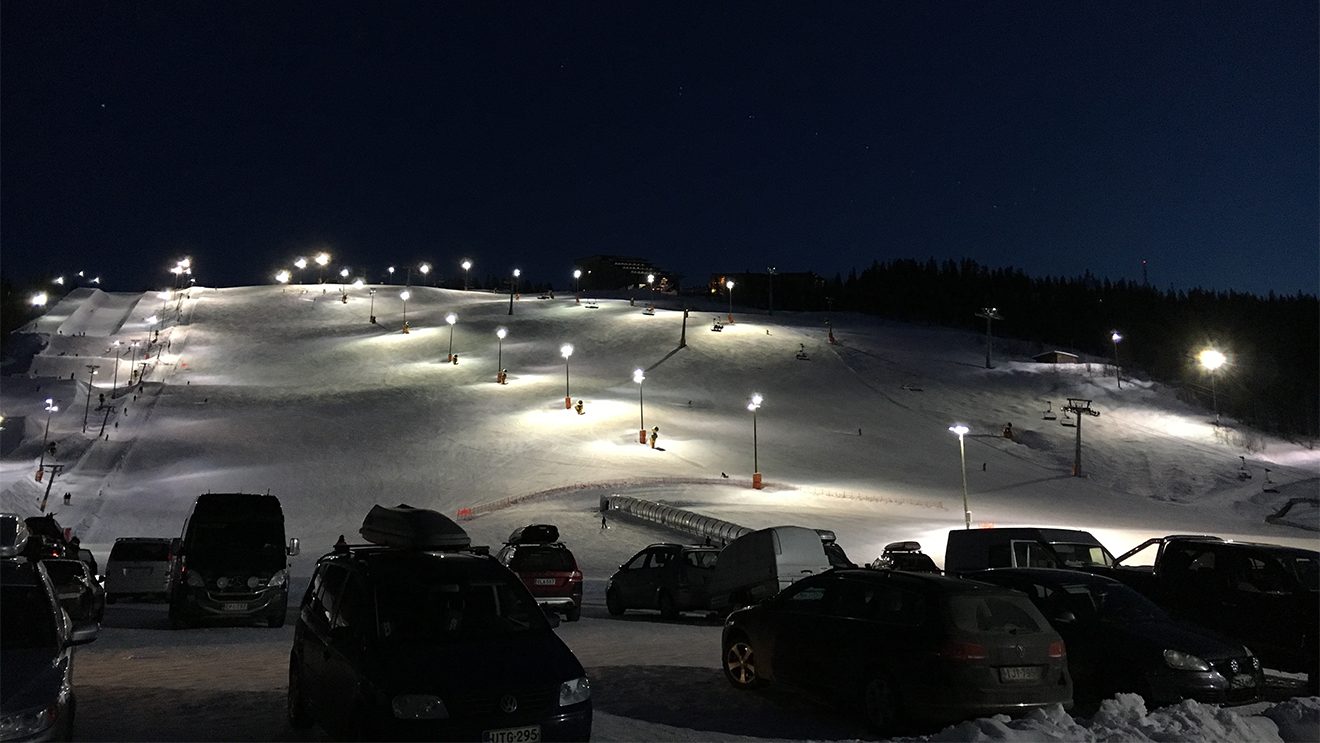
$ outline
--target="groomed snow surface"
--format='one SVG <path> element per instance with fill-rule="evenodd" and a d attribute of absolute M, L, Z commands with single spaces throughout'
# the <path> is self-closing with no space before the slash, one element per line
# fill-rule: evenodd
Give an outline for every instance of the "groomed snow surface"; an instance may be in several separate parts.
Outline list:
<path fill-rule="evenodd" d="M 509 300 L 507 295 L 412 287 L 405 335 L 399 285 L 358 289 L 327 286 L 197 288 L 176 297 L 74 290 L 28 327 L 47 342 L 30 364 L 8 365 L 0 393 L 5 418 L 0 467 L 0 509 L 36 514 L 47 484 L 34 482 L 51 396 L 60 409 L 48 417 L 60 472 L 46 507 L 103 561 L 118 536 L 175 536 L 199 492 L 272 492 L 284 503 L 288 534 L 302 539 L 303 554 L 293 560 L 294 596 L 300 596 L 316 559 L 342 534 L 354 541 L 363 516 L 374 503 L 476 512 L 465 524 L 477 543 L 498 545 L 514 526 L 556 522 L 587 576 L 584 618 L 557 630 L 582 661 L 595 685 L 597 740 L 852 740 L 869 734 L 847 713 L 779 691 L 739 694 L 720 677 L 718 622 L 692 614 L 670 623 L 643 611 L 612 619 L 603 609 L 604 583 L 614 568 L 650 542 L 684 540 L 683 536 L 616 518 L 604 532 L 596 508 L 601 496 L 620 493 L 658 500 L 754 528 L 784 524 L 832 529 L 853 560 L 868 563 L 888 542 L 915 538 L 941 564 L 947 530 L 963 527 L 962 472 L 953 422 L 965 423 L 968 503 L 975 526 L 1042 525 L 1088 529 L 1117 554 L 1154 535 L 1193 533 L 1318 548 L 1315 508 L 1294 508 L 1284 520 L 1265 520 L 1291 498 L 1317 495 L 1320 457 L 1311 447 L 1271 438 L 1181 401 L 1161 385 L 1125 376 L 1121 390 L 1105 362 L 1052 367 L 1028 361 L 1039 346 L 996 340 L 992 369 L 985 369 L 985 336 L 838 314 L 828 318 L 838 344 L 830 344 L 823 314 L 742 312 L 718 334 L 709 329 L 727 306 L 693 304 L 683 346 L 683 301 L 673 297 L 601 298 L 593 310 L 569 297 Z M 170 631 L 162 604 L 119 604 L 109 607 L 100 639 L 78 651 L 78 737 L 125 740 L 273 740 L 295 735 L 283 722 L 283 693 L 292 629 L 219 628 Z M 1302 697 L 1232 709 L 1189 702 L 1151 711 L 1135 695 L 1120 695 L 1087 720 L 1062 711 L 965 722 L 940 731 L 914 730 L 911 740 L 1135 740 L 1320 741 L 1320 698 Z M 1076 429 L 1042 417 L 1047 406 L 1057 415 L 1068 397 L 1090 399 L 1101 416 L 1084 418 L 1081 477 L 1072 477 Z M 748 397 L 762 393 L 754 451 Z M 660 425 L 657 449 L 638 444 L 638 431 Z M 133 363 L 146 372 L 142 386 L 125 393 Z M 750 488 L 754 455 L 766 482 L 763 491 Z M 572 401 L 584 400 L 584 415 L 564 409 L 565 385 Z M 647 370 L 643 389 L 631 380 L 635 367 Z M 499 365 L 509 369 L 508 385 L 494 383 Z M 87 364 L 99 365 L 89 397 Z"/>

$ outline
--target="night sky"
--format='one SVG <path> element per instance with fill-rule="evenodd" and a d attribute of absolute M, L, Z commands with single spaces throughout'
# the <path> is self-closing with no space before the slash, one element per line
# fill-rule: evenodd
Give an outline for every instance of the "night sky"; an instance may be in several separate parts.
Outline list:
<path fill-rule="evenodd" d="M 446 278 L 460 276 L 459 259 L 474 259 L 473 278 L 504 277 L 517 265 L 527 278 L 567 288 L 574 258 L 598 253 L 640 255 L 696 284 L 722 271 L 812 271 L 829 277 L 895 258 L 968 258 L 1037 275 L 1141 280 L 1143 258 L 1153 286 L 1315 294 L 1320 286 L 1317 2 L 1293 2 L 690 2 L 64 2 L 5 0 L 0 5 L 0 271 L 14 281 L 86 269 L 113 291 L 167 286 L 175 259 L 192 256 L 200 284 L 224 286 L 271 282 L 273 271 L 320 249 L 375 282 L 387 266 L 431 261 Z"/>

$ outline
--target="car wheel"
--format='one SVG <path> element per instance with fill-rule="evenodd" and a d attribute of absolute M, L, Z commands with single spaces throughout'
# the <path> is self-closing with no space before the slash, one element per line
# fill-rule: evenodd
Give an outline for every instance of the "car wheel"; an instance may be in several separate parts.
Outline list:
<path fill-rule="evenodd" d="M 572 622 L 579 621 L 581 614 L 581 610 L 580 606 L 574 606 L 566 611 L 565 615 L 566 621 Z"/>
<path fill-rule="evenodd" d="M 609 614 L 613 616 L 620 616 L 624 614 L 626 610 L 620 598 L 616 589 L 611 589 L 607 591 L 606 600 L 606 607 Z"/>
<path fill-rule="evenodd" d="M 287 698 L 287 718 L 290 725 L 296 729 L 307 729 L 313 724 L 313 720 L 308 709 L 304 698 L 300 676 L 292 659 L 290 663 Z"/>
<path fill-rule="evenodd" d="M 746 690 L 760 686 L 763 682 L 757 671 L 755 654 L 749 641 L 743 637 L 735 637 L 726 644 L 724 652 L 724 672 L 727 680 L 736 688 Z"/>
<path fill-rule="evenodd" d="M 661 616 L 666 619 L 674 619 L 679 616 L 679 612 L 675 604 L 671 595 L 667 592 L 662 592 L 659 597 L 658 602 L 658 606 Z"/>
<path fill-rule="evenodd" d="M 864 688 L 862 697 L 863 707 L 868 723 L 878 732 L 885 733 L 891 730 L 898 720 L 899 703 L 897 693 L 892 683 L 882 675 L 876 675 L 869 680 Z"/>

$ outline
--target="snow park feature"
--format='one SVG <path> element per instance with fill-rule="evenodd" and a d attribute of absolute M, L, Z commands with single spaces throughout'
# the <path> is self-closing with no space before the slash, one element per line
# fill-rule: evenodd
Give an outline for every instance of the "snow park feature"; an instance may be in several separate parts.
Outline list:
<path fill-rule="evenodd" d="M 290 620 L 284 628 L 206 627 L 170 632 L 167 605 L 118 603 L 108 608 L 98 642 L 77 649 L 78 737 L 142 740 L 291 739 L 284 715 L 293 625 L 317 559 L 357 529 L 373 504 L 403 502 L 459 517 L 475 545 L 498 545 L 519 525 L 553 522 L 573 549 L 584 577 L 582 618 L 555 629 L 584 665 L 594 693 L 593 739 L 607 741 L 855 740 L 874 736 L 855 718 L 779 695 L 741 695 L 722 679 L 719 623 L 691 614 L 671 622 L 642 614 L 609 618 L 604 582 L 619 565 L 650 544 L 675 539 L 663 528 L 613 517 L 602 531 L 599 498 L 616 493 L 659 501 L 753 529 L 789 524 L 833 531 L 851 556 L 867 562 L 894 541 L 919 541 L 940 566 L 948 531 L 963 528 L 963 469 L 948 426 L 964 423 L 967 490 L 977 507 L 973 526 L 1085 529 L 1116 553 L 1169 534 L 1194 534 L 1315 549 L 1319 540 L 1305 517 L 1269 520 L 1292 499 L 1315 498 L 1320 451 L 1250 431 L 1225 413 L 1218 428 L 1206 413 L 1128 367 L 1120 391 L 1104 364 L 1037 365 L 997 328 L 994 369 L 984 369 L 984 334 L 905 324 L 834 311 L 829 319 L 844 345 L 820 344 L 821 315 L 776 309 L 773 317 L 748 313 L 726 332 L 693 335 L 678 351 L 666 318 L 684 308 L 679 298 L 655 297 L 661 315 L 648 319 L 621 299 L 600 298 L 596 312 L 579 312 L 569 296 L 523 305 L 510 317 L 504 294 L 411 286 L 404 319 L 397 286 L 348 287 L 349 305 L 273 285 L 194 289 L 160 320 L 159 344 L 149 344 L 159 297 L 79 288 L 56 299 L 24 330 L 44 342 L 0 384 L 6 446 L 0 465 L 0 511 L 36 515 L 45 483 L 34 482 L 50 405 L 48 464 L 62 465 L 58 492 L 74 495 L 56 514 L 103 563 L 120 536 L 178 537 L 194 500 L 204 492 L 275 493 L 303 550 L 289 560 Z M 1128 693 L 1107 700 L 1087 719 L 1054 707 L 1019 718 L 984 718 L 911 734 L 910 740 L 1320 740 L 1320 699 L 1306 695 L 1302 678 L 1267 667 L 1270 701 L 1242 708 L 1184 702 L 1156 709 Z M 120 392 L 110 441 L 81 431 L 89 363 L 112 369 L 114 339 L 152 349 L 145 376 Z M 1072 397 L 1106 412 L 1086 421 L 1086 470 L 1073 478 L 1075 432 L 1041 419 L 1040 401 Z M 654 381 L 645 399 L 650 426 L 663 419 L 664 452 L 638 445 L 640 397 L 629 374 L 639 367 Z M 463 317 L 469 343 L 463 365 L 436 372 L 450 311 Z M 567 361 L 554 354 L 565 337 L 575 340 L 571 393 L 590 401 L 590 416 L 566 413 L 557 401 Z M 749 430 L 747 395 L 753 389 L 773 403 L 763 434 Z M 768 479 L 760 490 L 746 487 L 759 465 L 756 436 L 766 439 Z M 1237 476 L 1243 465 L 1269 474 L 1275 494 Z M 382 303 L 379 326 L 360 322 L 373 287 Z M 490 385 L 490 370 L 517 369 L 510 385 Z M 94 393 L 112 392 L 113 374 L 93 376 Z M 724 308 L 720 298 L 692 309 L 709 317 Z M 810 340 L 812 363 L 792 358 Z M 1014 438 L 1002 437 L 1003 422 L 1014 421 Z M 411 335 L 400 334 L 400 320 L 416 323 Z"/>

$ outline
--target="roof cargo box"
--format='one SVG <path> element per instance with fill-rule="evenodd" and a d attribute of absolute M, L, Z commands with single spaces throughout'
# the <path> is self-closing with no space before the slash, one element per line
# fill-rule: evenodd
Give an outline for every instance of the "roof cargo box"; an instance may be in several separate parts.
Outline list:
<path fill-rule="evenodd" d="M 556 526 L 551 524 L 534 524 L 516 528 L 510 535 L 507 541 L 510 544 L 553 543 L 559 541 L 559 532 Z"/>
<path fill-rule="evenodd" d="M 433 510 L 416 508 L 402 504 L 391 509 L 376 504 L 367 515 L 360 530 L 361 535 L 369 542 L 378 545 L 421 550 L 462 550 L 470 547 L 470 538 L 463 528 L 447 517 Z"/>

